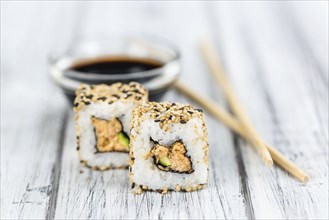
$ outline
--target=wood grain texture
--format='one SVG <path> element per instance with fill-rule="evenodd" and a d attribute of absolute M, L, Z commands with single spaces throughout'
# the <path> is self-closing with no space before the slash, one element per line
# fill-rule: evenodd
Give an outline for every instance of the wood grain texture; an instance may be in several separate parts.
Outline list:
<path fill-rule="evenodd" d="M 67 108 L 65 100 L 48 79 L 47 70 L 47 58 L 54 43 L 63 37 L 55 37 L 55 29 L 48 29 L 52 26 L 56 27 L 58 20 L 57 15 L 60 10 L 65 11 L 60 4 L 49 4 L 42 5 L 34 3 L 1 2 L 1 137 L 1 219 L 41 219 L 46 218 L 52 205 L 53 199 L 56 194 L 56 190 L 58 179 L 58 172 L 57 163 L 61 153 L 65 125 L 67 117 Z M 39 19 L 40 15 L 44 19 Z"/>
<path fill-rule="evenodd" d="M 51 2 L 1 2 L 1 204 L 0 215 L 1 219 L 190 219 L 328 219 L 328 88 L 328 2 L 239 2 L 67 2 L 55 1 Z M 302 184 L 277 167 L 267 168 L 253 149 L 224 126 L 206 113 L 206 123 L 209 131 L 210 157 L 209 185 L 203 190 L 190 193 L 170 193 L 164 196 L 151 192 L 136 197 L 129 192 L 127 170 L 93 171 L 80 167 L 75 148 L 75 136 L 73 114 L 60 93 L 47 78 L 47 56 L 75 40 L 79 35 L 123 32 L 156 34 L 175 42 L 182 53 L 183 70 L 181 79 L 197 91 L 222 105 L 227 106 L 222 93 L 211 76 L 198 51 L 197 43 L 200 38 L 211 36 L 235 90 L 252 122 L 263 138 L 304 169 L 311 177 L 310 183 Z M 171 101 L 192 102 L 174 91 L 169 91 L 165 99 Z"/>
<path fill-rule="evenodd" d="M 218 44 L 231 78 L 247 109 L 250 117 L 257 128 L 270 143 L 298 164 L 310 174 L 311 181 L 305 185 L 295 181 L 278 169 L 269 170 L 254 159 L 254 153 L 245 147 L 245 143 L 239 143 L 242 153 L 248 179 L 248 186 L 250 194 L 250 205 L 253 209 L 255 218 L 266 218 L 270 216 L 274 218 L 326 218 L 328 214 L 328 195 L 326 189 L 328 189 L 328 140 L 325 135 L 320 137 L 314 133 L 328 133 L 328 128 L 322 127 L 322 122 L 316 123 L 317 106 L 311 104 L 315 98 L 306 88 L 313 82 L 305 79 L 305 75 L 309 76 L 314 75 L 306 66 L 305 60 L 301 60 L 299 54 L 309 55 L 304 51 L 293 51 L 303 47 L 295 44 L 299 42 L 288 33 L 292 27 L 278 19 L 278 11 L 273 10 L 273 3 L 255 4 L 238 4 L 234 3 L 225 7 L 217 7 L 223 13 L 218 13 L 218 26 L 223 25 L 230 26 L 231 32 L 219 32 L 217 36 L 221 36 Z M 323 100 L 320 114 L 324 115 L 327 109 L 325 100 L 328 96 L 328 87 L 322 87 L 322 92 L 320 96 Z M 232 19 L 221 19 L 225 12 L 230 15 Z M 280 5 L 279 10 L 288 5 Z M 231 13 L 232 7 L 237 13 Z M 240 65 L 234 65 L 238 59 Z"/>

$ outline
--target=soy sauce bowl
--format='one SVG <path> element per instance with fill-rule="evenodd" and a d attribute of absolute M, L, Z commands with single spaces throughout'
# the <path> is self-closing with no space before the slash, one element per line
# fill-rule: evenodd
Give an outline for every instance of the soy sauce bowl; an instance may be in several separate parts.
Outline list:
<path fill-rule="evenodd" d="M 151 101 L 160 101 L 163 96 L 178 77 L 181 71 L 180 54 L 174 45 L 163 39 L 157 37 L 123 36 L 113 37 L 103 36 L 101 37 L 83 37 L 71 44 L 65 52 L 58 56 L 51 56 L 50 61 L 50 75 L 53 80 L 62 90 L 71 104 L 73 105 L 73 101 L 75 97 L 75 91 L 81 83 L 93 85 L 96 84 L 106 84 L 110 85 L 117 82 L 127 83 L 132 81 L 142 83 L 149 91 Z M 77 71 L 74 67 L 80 63 L 109 58 L 124 59 L 152 60 L 162 64 L 155 68 L 144 71 L 136 71 L 117 73 L 100 73 Z"/>

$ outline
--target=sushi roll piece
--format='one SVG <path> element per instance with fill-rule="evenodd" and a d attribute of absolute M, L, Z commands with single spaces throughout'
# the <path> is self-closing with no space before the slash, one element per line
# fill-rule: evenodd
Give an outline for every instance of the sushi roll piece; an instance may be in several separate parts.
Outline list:
<path fill-rule="evenodd" d="M 171 190 L 180 191 L 190 191 L 202 189 L 208 180 L 208 151 L 207 130 L 204 121 L 204 117 L 201 109 L 195 109 L 189 105 L 175 103 L 161 102 L 163 103 L 152 102 L 141 105 L 133 111 L 130 145 L 130 180 L 133 194 L 139 194 L 147 190 L 165 193 Z"/>
<path fill-rule="evenodd" d="M 76 92 L 76 96 L 74 104 L 75 120 L 75 124 L 77 135 L 77 149 L 81 164 L 96 170 L 104 170 L 114 168 L 127 168 L 129 163 L 129 144 L 130 126 L 132 115 L 132 110 L 139 105 L 148 101 L 148 92 L 143 86 L 134 82 L 128 84 L 116 83 L 110 86 L 106 85 L 97 85 L 91 86 L 84 84 L 79 87 Z"/>

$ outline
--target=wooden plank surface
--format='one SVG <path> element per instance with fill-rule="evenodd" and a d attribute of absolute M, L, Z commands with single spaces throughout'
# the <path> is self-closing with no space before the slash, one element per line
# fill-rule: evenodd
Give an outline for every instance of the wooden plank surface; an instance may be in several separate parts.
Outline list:
<path fill-rule="evenodd" d="M 311 181 L 304 185 L 290 178 L 283 172 L 277 168 L 269 169 L 263 166 L 260 161 L 254 159 L 254 153 L 245 147 L 245 143 L 238 142 L 241 149 L 248 183 L 247 187 L 250 198 L 250 208 L 253 212 L 253 217 L 262 219 L 270 216 L 274 218 L 310 218 L 314 216 L 325 217 L 328 212 L 328 193 L 327 173 L 328 169 L 328 139 L 324 133 L 328 133 L 328 128 L 322 127 L 322 121 L 329 120 L 324 118 L 327 111 L 328 101 L 324 101 L 328 95 L 328 88 L 325 84 L 319 85 L 317 89 L 322 93 L 316 98 L 307 88 L 314 85 L 309 79 L 313 74 L 307 66 L 309 61 L 299 54 L 308 55 L 298 43 L 296 36 L 292 35 L 290 24 L 284 24 L 285 19 L 277 19 L 283 8 L 290 5 L 282 5 L 276 10 L 272 10 L 279 5 L 273 3 L 257 4 L 238 4 L 234 3 L 222 8 L 220 15 L 224 16 L 224 11 L 232 16 L 232 19 L 225 19 L 218 17 L 218 25 L 226 25 L 231 27 L 231 32 L 219 32 L 220 40 L 218 44 L 228 70 L 236 89 L 240 96 L 254 124 L 265 138 L 274 146 L 299 165 L 310 174 Z M 322 99 L 319 115 L 316 110 L 317 106 L 313 104 L 315 98 Z M 237 13 L 229 13 L 232 7 Z M 321 79 L 316 79 L 316 83 L 321 83 Z M 321 120 L 317 122 L 317 117 L 321 117 Z M 234 65 L 238 60 L 240 65 Z"/>
<path fill-rule="evenodd" d="M 51 25 L 53 21 L 47 17 L 41 21 L 35 16 L 31 16 L 30 12 L 42 14 L 41 8 L 34 4 L 29 6 L 29 11 L 25 11 L 23 5 L 1 5 L 9 10 L 1 10 L 1 66 L 1 215 L 1 219 L 45 218 L 47 213 L 54 190 L 53 185 L 57 178 L 56 159 L 61 155 L 60 148 L 63 140 L 61 136 L 63 124 L 67 117 L 66 114 L 67 110 L 60 94 L 56 93 L 53 96 L 54 87 L 50 85 L 45 74 L 46 70 L 45 62 L 50 42 L 42 41 L 36 42 L 34 33 L 38 32 L 38 37 L 47 39 L 52 43 L 54 39 L 49 32 L 39 28 L 47 24 Z M 20 14 L 20 19 L 15 18 L 16 13 Z M 55 7 L 53 13 L 59 9 Z M 49 96 L 53 97 L 50 102 Z"/>
<path fill-rule="evenodd" d="M 220 2 L 54 2 L 1 2 L 1 219 L 125 219 L 129 218 L 148 219 L 225 219 L 274 219 L 328 219 L 328 62 L 328 2 Z M 129 192 L 127 170 L 99 172 L 80 167 L 75 150 L 75 137 L 73 114 L 60 93 L 47 77 L 47 56 L 59 46 L 67 45 L 79 35 L 115 32 L 144 32 L 162 36 L 176 43 L 181 51 L 183 68 L 182 78 L 197 91 L 225 106 L 225 100 L 202 60 L 196 44 L 200 38 L 210 36 L 216 42 L 216 49 L 235 89 L 254 125 L 263 137 L 307 172 L 312 180 L 306 184 L 302 184 L 277 167 L 265 167 L 255 151 L 246 143 L 232 133 L 227 128 L 206 113 L 206 122 L 209 132 L 210 156 L 209 186 L 201 191 L 189 193 L 170 193 L 164 196 L 156 193 L 146 193 L 140 196 L 134 196 Z M 169 91 L 165 99 L 171 101 L 192 102 L 174 91 Z"/>
<path fill-rule="evenodd" d="M 63 143 L 65 134 L 64 129 L 67 119 L 67 106 L 64 98 L 49 80 L 47 67 L 48 57 L 53 48 L 55 43 L 65 41 L 69 35 L 70 21 L 63 25 L 61 18 L 57 17 L 58 13 L 68 14 L 69 3 L 66 10 L 62 5 L 55 3 L 41 4 L 37 3 L 7 2 L 1 2 L 1 219 L 45 219 L 52 208 L 57 189 L 57 184 L 60 170 L 57 164 L 62 155 Z M 57 31 L 61 32 L 61 36 L 56 36 Z"/>

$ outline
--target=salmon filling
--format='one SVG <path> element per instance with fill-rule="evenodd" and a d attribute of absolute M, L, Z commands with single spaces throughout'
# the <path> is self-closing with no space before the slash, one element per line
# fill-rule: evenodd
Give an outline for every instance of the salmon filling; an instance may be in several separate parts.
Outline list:
<path fill-rule="evenodd" d="M 160 143 L 155 143 L 155 144 L 151 151 L 151 154 L 153 157 L 155 165 L 161 170 L 166 171 L 181 173 L 191 173 L 194 171 L 192 167 L 192 163 L 190 159 L 186 154 L 186 149 L 184 145 L 181 141 L 176 141 L 175 143 L 168 147 L 158 144 Z"/>
<path fill-rule="evenodd" d="M 96 148 L 97 152 L 101 153 L 106 152 L 111 152 L 115 151 L 120 152 L 129 152 L 129 139 L 127 135 L 123 132 L 123 127 L 121 123 L 118 118 L 114 118 L 111 120 L 107 120 L 94 117 L 92 117 L 92 123 L 94 127 L 95 136 L 96 138 Z"/>

